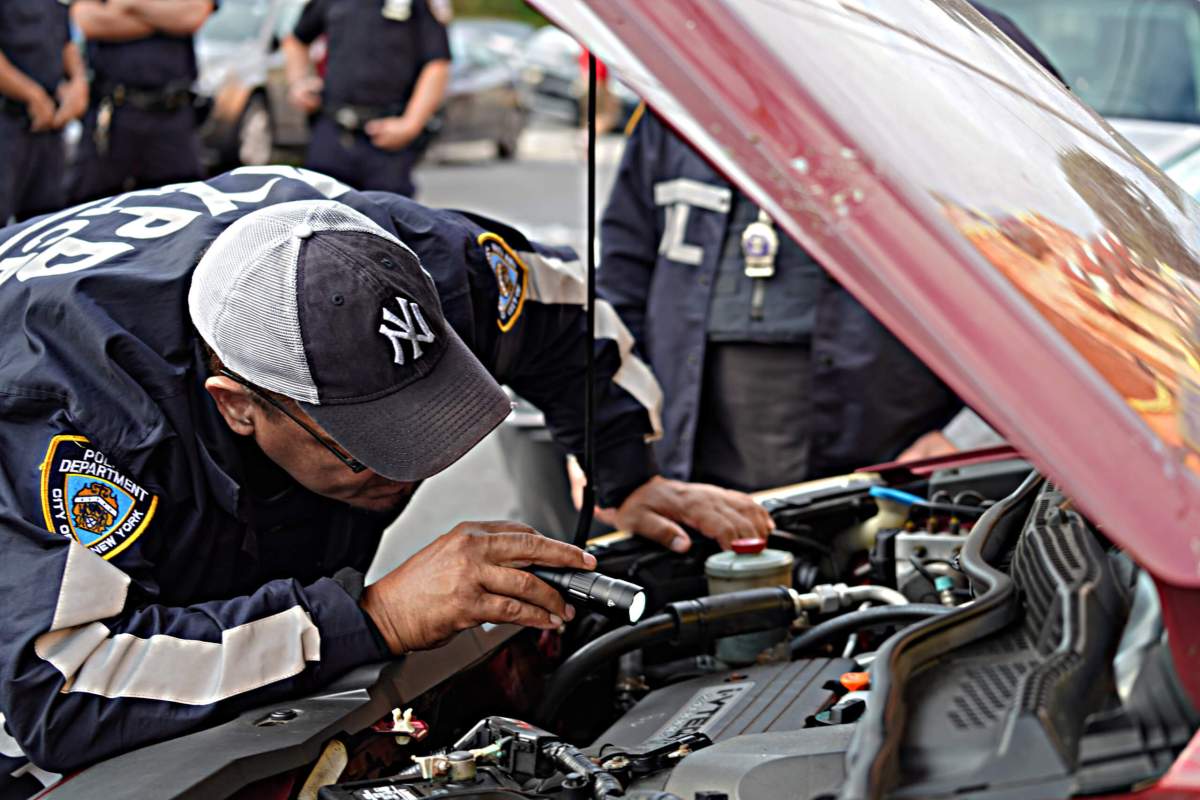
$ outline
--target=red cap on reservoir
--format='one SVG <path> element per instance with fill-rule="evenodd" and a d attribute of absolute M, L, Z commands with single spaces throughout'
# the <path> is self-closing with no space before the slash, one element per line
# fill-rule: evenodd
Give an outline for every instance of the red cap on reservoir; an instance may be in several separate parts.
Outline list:
<path fill-rule="evenodd" d="M 766 548 L 767 542 L 765 539 L 751 538 L 734 539 L 731 545 L 733 552 L 740 554 L 755 554 L 760 553 Z"/>

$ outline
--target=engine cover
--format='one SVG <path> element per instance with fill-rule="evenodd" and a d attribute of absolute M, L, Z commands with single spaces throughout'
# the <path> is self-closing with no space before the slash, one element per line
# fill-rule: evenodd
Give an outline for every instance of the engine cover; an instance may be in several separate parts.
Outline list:
<path fill-rule="evenodd" d="M 844 772 L 842 757 L 852 726 L 805 728 L 807 720 L 839 697 L 837 679 L 855 666 L 847 659 L 811 659 L 724 672 L 675 684 L 652 692 L 595 741 L 591 751 L 632 748 L 692 733 L 705 733 L 715 744 L 684 758 L 672 772 L 660 773 L 638 782 L 629 789 L 665 789 L 689 798 L 697 791 L 725 792 L 730 798 L 773 798 L 793 795 L 798 774 L 807 774 L 820 785 L 835 789 Z M 813 785 L 814 795 L 828 790 Z M 806 767 L 798 760 L 817 759 Z"/>

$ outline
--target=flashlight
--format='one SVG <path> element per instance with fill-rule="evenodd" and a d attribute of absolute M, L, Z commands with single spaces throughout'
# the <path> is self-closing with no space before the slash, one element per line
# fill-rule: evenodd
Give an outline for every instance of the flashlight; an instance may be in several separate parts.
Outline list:
<path fill-rule="evenodd" d="M 646 610 L 646 597 L 642 587 L 623 580 L 613 578 L 597 573 L 545 567 L 531 567 L 528 571 L 557 589 L 566 597 L 634 624 L 640 620 Z"/>

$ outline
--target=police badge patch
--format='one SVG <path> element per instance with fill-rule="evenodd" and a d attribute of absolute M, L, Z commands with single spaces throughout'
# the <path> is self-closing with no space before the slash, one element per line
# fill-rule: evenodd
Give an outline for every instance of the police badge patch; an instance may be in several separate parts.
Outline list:
<path fill-rule="evenodd" d="M 496 278 L 499 291 L 498 306 L 498 324 L 501 332 L 507 332 L 514 326 L 521 313 L 527 290 L 527 269 L 519 257 L 500 236 L 490 232 L 486 232 L 478 236 L 478 243 L 483 247 L 489 266 Z"/>
<path fill-rule="evenodd" d="M 75 539 L 105 559 L 112 558 L 133 543 L 148 526 L 156 510 L 158 499 L 106 459 L 103 454 L 92 448 L 85 436 L 60 435 L 52 438 L 41 468 L 41 499 L 47 530 Z"/>

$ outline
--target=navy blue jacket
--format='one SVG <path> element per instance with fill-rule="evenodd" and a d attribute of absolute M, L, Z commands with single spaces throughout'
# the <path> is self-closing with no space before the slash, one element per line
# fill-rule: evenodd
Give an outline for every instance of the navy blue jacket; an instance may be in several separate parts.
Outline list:
<path fill-rule="evenodd" d="M 740 236 L 741 231 L 727 230 L 734 189 L 701 157 L 648 112 L 630 135 L 601 226 L 601 265 L 597 277 L 600 294 L 612 303 L 634 336 L 664 390 L 663 436 L 655 451 L 664 475 L 684 479 L 690 477 L 697 434 L 708 316 L 717 264 L 726 236 Z M 812 476 L 846 471 L 894 456 L 921 435 L 944 425 L 963 406 L 957 397 L 829 275 L 822 273 L 811 343 L 811 369 L 812 417 L 796 424 L 810 424 L 813 435 L 809 459 Z"/>
<path fill-rule="evenodd" d="M 81 206 L 0 231 L 0 609 L 0 713 L 20 748 L 42 768 L 63 771 L 225 718 L 240 709 L 311 689 L 351 667 L 387 656 L 353 596 L 388 520 L 309 493 L 224 424 L 202 386 L 206 373 L 186 305 L 190 274 L 205 246 L 235 218 L 267 203 L 335 197 L 367 215 L 414 249 L 436 282 L 449 322 L 492 373 L 541 406 L 552 429 L 574 450 L 581 445 L 584 348 L 582 274 L 572 253 L 536 247 L 508 228 L 458 213 L 430 210 L 395 195 L 363 195 L 314 172 L 270 167 L 244 169 L 207 181 L 133 193 Z M 652 474 L 646 438 L 652 431 L 657 387 L 645 367 L 628 355 L 634 343 L 609 309 L 598 340 L 598 479 L 610 503 Z"/>

